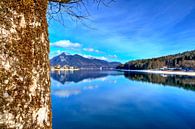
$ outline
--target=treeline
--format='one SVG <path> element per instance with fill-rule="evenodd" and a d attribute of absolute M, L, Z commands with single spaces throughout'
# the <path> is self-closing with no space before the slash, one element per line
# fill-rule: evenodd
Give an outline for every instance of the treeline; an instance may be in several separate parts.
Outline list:
<path fill-rule="evenodd" d="M 191 51 L 189 51 L 173 55 L 170 55 L 157 58 L 147 59 L 140 60 L 130 61 L 124 64 L 117 66 L 117 69 L 129 69 L 134 70 L 153 69 L 157 69 L 165 67 L 172 68 L 192 69 L 195 69 L 195 50 Z"/>
<path fill-rule="evenodd" d="M 147 82 L 159 84 L 161 84 L 165 86 L 169 85 L 170 86 L 182 87 L 182 88 L 191 90 L 195 91 L 195 77 L 183 76 L 176 75 L 174 76 L 166 75 L 168 76 L 163 76 L 159 74 L 152 74 L 136 73 L 130 72 L 126 72 L 125 71 L 124 76 L 127 78 L 131 80 L 133 80 Z"/>

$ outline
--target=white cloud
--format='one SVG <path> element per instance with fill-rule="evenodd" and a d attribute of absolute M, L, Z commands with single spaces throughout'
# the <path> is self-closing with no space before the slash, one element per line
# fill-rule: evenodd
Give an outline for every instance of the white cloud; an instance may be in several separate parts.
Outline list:
<path fill-rule="evenodd" d="M 51 43 L 51 46 L 54 46 L 64 48 L 77 48 L 81 47 L 81 44 L 77 43 L 74 43 L 69 40 L 61 40 L 53 43 Z"/>
<path fill-rule="evenodd" d="M 109 60 L 105 57 L 104 56 L 100 57 L 94 57 L 97 59 L 103 60 L 107 60 L 107 61 Z"/>
<path fill-rule="evenodd" d="M 94 57 L 90 55 L 80 54 L 78 54 L 86 58 L 91 58 L 89 59 L 93 58 L 94 58 Z"/>
<path fill-rule="evenodd" d="M 101 53 L 101 51 L 91 48 L 84 48 L 83 50 L 88 52 L 92 52 Z"/>
<path fill-rule="evenodd" d="M 107 58 L 103 56 L 99 57 L 90 55 L 79 54 L 82 56 L 86 58 L 93 59 L 97 59 L 109 61 L 108 58 Z"/>
<path fill-rule="evenodd" d="M 109 55 L 109 58 L 114 58 L 115 59 L 119 57 L 116 55 Z"/>

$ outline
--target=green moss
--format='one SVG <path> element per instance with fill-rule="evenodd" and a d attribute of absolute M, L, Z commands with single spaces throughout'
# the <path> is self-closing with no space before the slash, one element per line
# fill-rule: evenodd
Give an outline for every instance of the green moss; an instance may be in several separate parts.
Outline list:
<path fill-rule="evenodd" d="M 7 32 L 7 35 L 2 35 L 3 32 L 0 32 L 0 97 L 0 101 L 3 103 L 0 103 L 0 114 L 6 115 L 5 112 L 12 114 L 14 118 L 15 126 L 18 124 L 22 124 L 23 128 L 51 128 L 51 122 L 49 126 L 45 124 L 51 121 L 51 113 L 48 114 L 50 119 L 45 123 L 44 127 L 42 127 L 36 123 L 37 121 L 33 120 L 33 112 L 37 111 L 42 107 L 47 105 L 50 109 L 50 97 L 45 95 L 50 93 L 50 78 L 48 77 L 49 71 L 49 59 L 48 57 L 49 49 L 48 32 L 46 16 L 47 0 L 36 0 L 36 4 L 34 0 L 0 0 L 0 28 Z M 0 123 L 0 128 L 9 128 L 11 122 L 7 123 L 5 119 L 5 123 Z M 9 61 L 10 69 L 5 69 L 4 63 Z M 41 24 L 41 26 L 33 26 L 33 22 L 37 22 Z M 32 94 L 31 87 L 35 86 L 35 92 L 36 93 Z M 15 29 L 17 32 L 11 33 L 10 29 Z M 25 21 L 25 26 L 21 26 L 21 22 Z M 42 35 L 44 35 L 44 41 L 40 40 Z M 9 80 L 8 84 L 5 83 L 5 80 Z M 9 95 L 6 99 L 5 92 Z M 36 84 L 33 82 L 36 81 Z"/>

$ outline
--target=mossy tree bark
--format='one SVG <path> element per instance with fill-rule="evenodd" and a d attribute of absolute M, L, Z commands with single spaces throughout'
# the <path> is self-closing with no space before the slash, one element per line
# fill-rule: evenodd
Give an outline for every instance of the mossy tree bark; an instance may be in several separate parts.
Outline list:
<path fill-rule="evenodd" d="M 0 0 L 0 128 L 29 128 L 33 129 L 42 128 L 51 128 L 51 116 L 50 89 L 49 60 L 48 56 L 49 50 L 49 46 L 46 13 L 47 8 L 48 0 Z"/>

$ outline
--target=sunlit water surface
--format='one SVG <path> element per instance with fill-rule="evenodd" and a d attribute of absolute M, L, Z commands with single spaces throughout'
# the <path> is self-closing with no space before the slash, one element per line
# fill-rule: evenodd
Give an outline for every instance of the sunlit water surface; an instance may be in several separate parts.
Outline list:
<path fill-rule="evenodd" d="M 154 75 L 150 74 L 130 73 L 126 73 L 110 71 L 78 71 L 76 72 L 56 72 L 51 73 L 52 93 L 52 105 L 53 129 L 195 129 L 195 77 L 179 76 Z"/>

